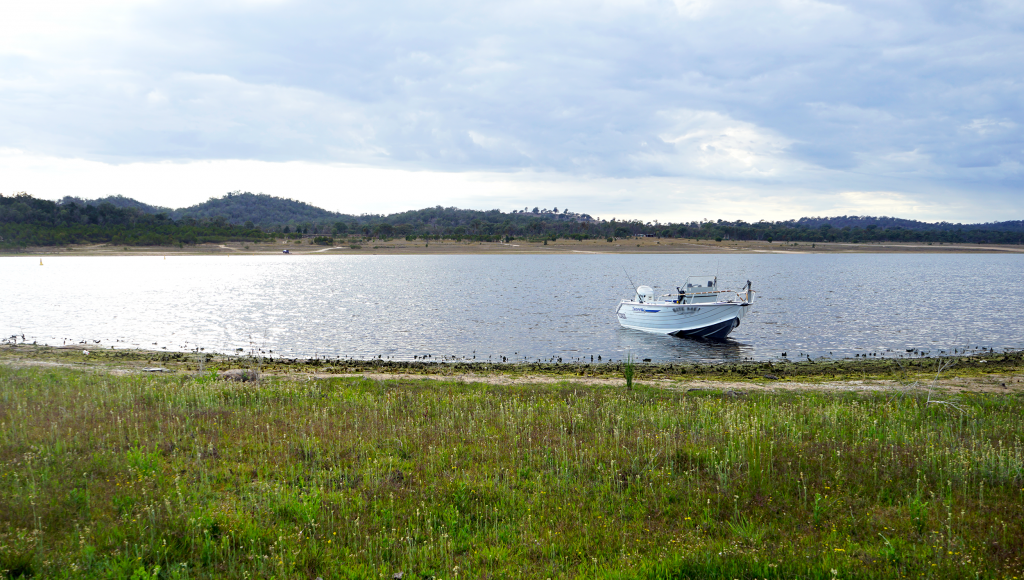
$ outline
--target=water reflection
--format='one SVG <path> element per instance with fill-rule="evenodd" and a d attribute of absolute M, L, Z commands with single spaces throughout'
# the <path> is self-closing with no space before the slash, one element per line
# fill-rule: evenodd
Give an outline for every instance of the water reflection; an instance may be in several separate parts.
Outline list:
<path fill-rule="evenodd" d="M 640 353 L 658 352 L 662 354 L 658 360 L 664 362 L 682 361 L 699 362 L 739 362 L 755 356 L 755 350 L 752 345 L 738 341 L 731 337 L 721 340 L 704 340 L 658 335 L 627 329 L 620 329 L 621 333 L 627 334 L 623 339 L 624 343 L 630 344 L 630 348 Z"/>
<path fill-rule="evenodd" d="M 1018 313 L 1024 294 L 1024 255 L 807 255 L 778 255 L 322 256 L 174 257 L 53 257 L 42 267 L 30 258 L 0 258 L 0 332 L 51 344 L 98 339 L 103 347 L 185 350 L 198 347 L 221 352 L 257 349 L 288 357 L 327 356 L 333 357 L 447 360 L 622 360 L 627 353 L 661 362 L 734 362 L 749 358 L 844 356 L 872 352 L 895 356 L 909 348 L 934 349 L 973 346 L 1021 348 L 1024 344 L 1024 323 Z M 639 283 L 669 289 L 690 275 L 715 274 L 724 286 L 740 287 L 750 278 L 758 294 L 753 309 L 726 342 L 710 343 L 621 329 L 613 312 L 619 300 L 632 294 L 624 269 Z"/>

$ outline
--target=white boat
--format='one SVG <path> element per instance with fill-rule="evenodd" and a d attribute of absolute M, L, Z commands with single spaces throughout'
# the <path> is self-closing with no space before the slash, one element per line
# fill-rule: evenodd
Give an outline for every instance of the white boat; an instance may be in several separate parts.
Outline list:
<path fill-rule="evenodd" d="M 615 310 L 620 325 L 626 328 L 681 337 L 708 339 L 724 339 L 738 326 L 751 307 L 754 295 L 749 280 L 742 291 L 719 290 L 716 276 L 690 276 L 683 287 L 677 287 L 675 292 L 656 296 L 655 290 L 648 286 L 638 286 L 632 300 L 623 299 Z"/>

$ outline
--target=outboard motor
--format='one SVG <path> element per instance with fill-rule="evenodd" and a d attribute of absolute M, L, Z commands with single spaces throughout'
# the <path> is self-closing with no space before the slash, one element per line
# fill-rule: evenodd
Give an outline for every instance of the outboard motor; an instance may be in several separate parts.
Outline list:
<path fill-rule="evenodd" d="M 642 303 L 653 302 L 655 299 L 654 292 L 652 288 L 648 286 L 639 286 L 636 290 L 636 294 L 634 298 L 634 302 Z"/>
<path fill-rule="evenodd" d="M 746 295 L 745 302 L 752 303 L 753 298 L 752 285 L 750 280 L 747 281 Z"/>

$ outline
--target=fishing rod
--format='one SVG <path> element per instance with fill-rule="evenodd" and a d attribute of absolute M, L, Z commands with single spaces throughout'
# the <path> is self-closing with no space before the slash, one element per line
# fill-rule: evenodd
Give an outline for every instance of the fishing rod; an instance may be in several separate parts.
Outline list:
<path fill-rule="evenodd" d="M 631 278 L 625 268 L 623 267 L 624 272 L 631 285 L 634 289 L 634 290 L 638 295 L 638 291 L 636 286 L 633 282 Z"/>

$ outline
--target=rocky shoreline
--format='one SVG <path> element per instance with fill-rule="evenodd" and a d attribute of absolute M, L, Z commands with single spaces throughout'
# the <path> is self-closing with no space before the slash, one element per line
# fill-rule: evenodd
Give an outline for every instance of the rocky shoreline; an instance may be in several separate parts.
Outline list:
<path fill-rule="evenodd" d="M 289 375 L 302 374 L 319 376 L 373 375 L 453 379 L 461 376 L 471 380 L 502 383 L 526 381 L 578 380 L 616 383 L 622 381 L 624 362 L 566 363 L 547 362 L 403 361 L 376 359 L 368 360 L 319 357 L 297 358 L 106 348 L 84 344 L 52 347 L 27 344 L 0 345 L 0 363 L 15 366 L 40 365 L 82 366 L 119 371 L 205 373 L 243 370 L 260 375 Z M 976 354 L 887 358 L 750 361 L 730 363 L 668 363 L 642 362 L 635 365 L 635 380 L 642 382 L 666 383 L 702 381 L 778 385 L 870 381 L 897 384 L 951 384 L 957 381 L 987 382 L 1008 390 L 1024 390 L 1024 351 L 990 352 Z"/>

